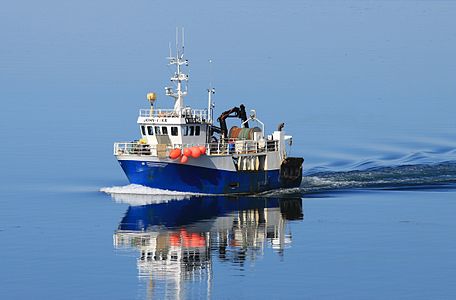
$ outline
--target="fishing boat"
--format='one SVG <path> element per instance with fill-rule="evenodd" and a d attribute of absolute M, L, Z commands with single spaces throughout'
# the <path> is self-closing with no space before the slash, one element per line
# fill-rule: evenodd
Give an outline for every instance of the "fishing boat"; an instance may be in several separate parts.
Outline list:
<path fill-rule="evenodd" d="M 300 157 L 288 157 L 287 152 L 292 143 L 292 136 L 285 134 L 283 122 L 274 131 L 267 135 L 264 123 L 258 118 L 255 110 L 251 110 L 248 116 L 244 105 L 235 106 L 223 112 L 217 119 L 218 124 L 213 120 L 215 106 L 212 98 L 216 91 L 211 86 L 208 90 L 207 109 L 194 109 L 184 105 L 184 99 L 188 94 L 187 86 L 189 77 L 184 71 L 188 66 L 188 61 L 184 56 L 184 41 L 182 37 L 181 47 L 177 41 L 175 55 L 170 52 L 168 59 L 170 65 L 177 69 L 171 77 L 174 87 L 165 87 L 165 94 L 174 100 L 174 107 L 169 109 L 157 108 L 157 93 L 148 93 L 147 97 L 150 107 L 146 109 L 140 109 L 137 121 L 140 131 L 140 138 L 131 142 L 118 142 L 114 144 L 114 154 L 131 184 L 136 184 L 154 188 L 185 192 L 211 194 L 246 194 L 262 192 L 274 189 L 299 187 L 302 179 L 302 166 L 304 159 Z M 239 118 L 239 124 L 228 129 L 227 118 Z"/>

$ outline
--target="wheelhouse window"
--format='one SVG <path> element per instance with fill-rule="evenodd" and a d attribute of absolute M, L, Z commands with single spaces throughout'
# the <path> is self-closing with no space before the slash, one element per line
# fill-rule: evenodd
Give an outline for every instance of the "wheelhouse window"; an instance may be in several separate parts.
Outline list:
<path fill-rule="evenodd" d="M 142 125 L 141 128 L 142 135 L 145 136 L 146 134 L 146 130 L 144 125 Z"/>
<path fill-rule="evenodd" d="M 189 135 L 192 136 L 194 135 L 194 126 L 189 126 L 190 130 Z"/>
<path fill-rule="evenodd" d="M 160 126 L 155 126 L 155 134 L 157 135 L 161 135 Z"/>
<path fill-rule="evenodd" d="M 147 129 L 148 135 L 153 135 L 154 134 L 153 131 L 153 127 L 151 126 L 147 126 Z"/>
<path fill-rule="evenodd" d="M 173 136 L 177 136 L 178 134 L 178 127 L 172 126 L 171 129 L 171 135 Z"/>
<path fill-rule="evenodd" d="M 200 126 L 195 126 L 195 135 L 198 136 L 200 135 Z"/>
<path fill-rule="evenodd" d="M 163 135 L 167 135 L 168 133 L 168 128 L 166 126 L 162 126 L 162 133 Z"/>
<path fill-rule="evenodd" d="M 184 136 L 188 136 L 189 132 L 189 130 L 188 126 L 184 126 L 183 129 L 184 132 L 183 133 Z"/>

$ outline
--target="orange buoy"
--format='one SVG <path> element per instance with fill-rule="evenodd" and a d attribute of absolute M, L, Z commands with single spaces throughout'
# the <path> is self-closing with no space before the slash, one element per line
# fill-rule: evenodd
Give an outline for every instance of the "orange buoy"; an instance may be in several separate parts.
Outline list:
<path fill-rule="evenodd" d="M 191 148 L 192 157 L 194 158 L 198 158 L 201 154 L 199 147 L 196 146 Z"/>
<path fill-rule="evenodd" d="M 204 146 L 200 146 L 197 148 L 199 148 L 201 155 L 207 154 L 206 153 L 206 147 Z"/>
<path fill-rule="evenodd" d="M 183 155 L 180 160 L 180 162 L 184 164 L 188 161 L 188 157 L 185 155 Z"/>
<path fill-rule="evenodd" d="M 204 239 L 205 238 L 200 236 L 200 239 L 198 241 L 198 247 L 205 247 L 206 245 L 206 240 Z"/>
<path fill-rule="evenodd" d="M 181 150 L 178 148 L 174 148 L 176 149 L 171 150 L 169 156 L 171 159 L 175 159 L 179 158 L 181 154 Z"/>
<path fill-rule="evenodd" d="M 185 148 L 183 152 L 185 156 L 189 157 L 192 156 L 192 152 L 191 148 Z"/>
<path fill-rule="evenodd" d="M 181 242 L 180 244 L 180 235 L 177 233 L 172 233 L 169 238 L 169 239 L 171 246 L 180 246 Z"/>
<path fill-rule="evenodd" d="M 205 243 L 204 242 L 205 241 L 203 237 L 202 238 L 199 234 L 193 233 L 192 232 L 190 239 L 190 247 L 199 247 L 204 246 Z M 203 243 L 202 242 L 203 239 Z"/>

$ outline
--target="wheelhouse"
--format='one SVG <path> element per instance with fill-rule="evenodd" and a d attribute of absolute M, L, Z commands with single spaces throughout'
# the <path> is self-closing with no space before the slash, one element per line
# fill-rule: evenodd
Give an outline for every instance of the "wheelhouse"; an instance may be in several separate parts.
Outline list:
<path fill-rule="evenodd" d="M 141 110 L 137 122 L 140 128 L 141 140 L 150 145 L 164 144 L 173 147 L 185 145 L 203 145 L 208 143 L 208 138 L 210 131 L 210 124 L 207 119 L 207 110 L 198 110 L 184 109 L 182 113 L 177 113 L 173 110 L 146 110 Z"/>

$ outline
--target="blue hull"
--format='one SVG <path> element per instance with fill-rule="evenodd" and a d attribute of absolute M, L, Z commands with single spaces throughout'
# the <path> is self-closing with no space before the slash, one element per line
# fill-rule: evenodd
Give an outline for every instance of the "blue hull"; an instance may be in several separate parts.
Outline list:
<path fill-rule="evenodd" d="M 132 160 L 120 160 L 120 164 L 131 183 L 156 188 L 177 191 L 213 194 L 231 194 L 254 193 L 286 187 L 298 187 L 300 182 L 292 185 L 281 183 L 279 170 L 259 171 L 227 171 L 194 166 L 181 164 L 165 163 L 160 166 Z"/>

